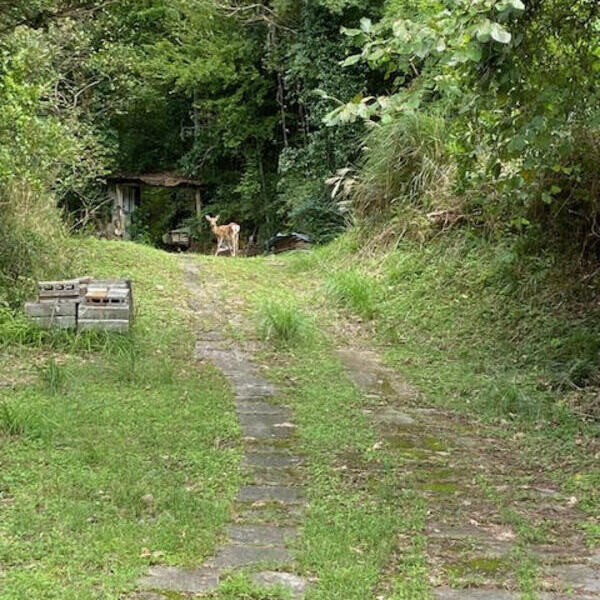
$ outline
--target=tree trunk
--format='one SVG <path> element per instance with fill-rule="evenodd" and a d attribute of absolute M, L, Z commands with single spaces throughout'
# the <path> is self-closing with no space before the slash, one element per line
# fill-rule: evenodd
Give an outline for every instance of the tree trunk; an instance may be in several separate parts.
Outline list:
<path fill-rule="evenodd" d="M 283 137 L 284 147 L 287 148 L 289 147 L 288 133 L 286 120 L 285 91 L 284 87 L 283 78 L 279 69 L 277 73 L 278 85 L 277 100 L 279 104 L 281 113 L 281 121 Z"/>

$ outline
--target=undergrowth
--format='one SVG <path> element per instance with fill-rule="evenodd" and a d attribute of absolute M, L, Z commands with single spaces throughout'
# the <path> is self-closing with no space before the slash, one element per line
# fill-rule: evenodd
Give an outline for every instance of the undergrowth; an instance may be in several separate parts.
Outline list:
<path fill-rule="evenodd" d="M 3 304 L 17 308 L 29 297 L 35 293 L 36 282 L 41 279 L 51 279 L 74 269 L 79 257 L 79 252 L 74 252 L 54 199 L 51 195 L 32 191 L 24 184 L 5 185 L 1 181 L 0 190 L 0 209 L 2 216 L 0 222 L 0 308 Z M 0 313 L 0 328 L 3 317 Z"/>

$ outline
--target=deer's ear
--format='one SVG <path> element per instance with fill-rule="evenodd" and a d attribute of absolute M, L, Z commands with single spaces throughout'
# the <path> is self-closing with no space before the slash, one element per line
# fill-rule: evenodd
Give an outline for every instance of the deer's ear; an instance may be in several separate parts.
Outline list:
<path fill-rule="evenodd" d="M 215 218 L 215 222 L 219 221 L 220 217 L 220 215 L 217 215 Z"/>
<path fill-rule="evenodd" d="M 210 217 L 209 215 L 205 215 L 205 219 L 208 221 L 210 221 Z"/>

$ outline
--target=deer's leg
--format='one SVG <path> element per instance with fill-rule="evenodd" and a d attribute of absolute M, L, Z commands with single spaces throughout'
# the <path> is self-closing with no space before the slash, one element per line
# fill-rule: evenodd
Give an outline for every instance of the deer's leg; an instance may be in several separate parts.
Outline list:
<path fill-rule="evenodd" d="M 221 238 L 217 238 L 217 246 L 215 254 L 215 256 L 218 256 L 219 253 L 221 248 Z"/>

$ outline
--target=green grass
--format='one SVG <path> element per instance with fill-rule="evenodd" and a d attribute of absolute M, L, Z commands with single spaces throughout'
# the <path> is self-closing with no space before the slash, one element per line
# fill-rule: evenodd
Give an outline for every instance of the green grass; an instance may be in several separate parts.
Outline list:
<path fill-rule="evenodd" d="M 9 404 L 6 400 L 0 404 L 0 435 L 10 438 L 25 438 L 29 440 L 38 440 L 48 436 L 51 424 L 47 416 L 40 411 L 37 411 L 26 405 L 13 403 Z"/>
<path fill-rule="evenodd" d="M 233 574 L 222 582 L 216 592 L 207 597 L 216 600 L 294 600 L 290 591 L 280 586 L 275 586 L 265 589 L 257 585 L 244 573 Z"/>
<path fill-rule="evenodd" d="M 55 395 L 59 393 L 65 386 L 65 374 L 63 368 L 59 365 L 54 357 L 51 357 L 40 371 L 40 379 L 45 385 L 50 394 Z"/>
<path fill-rule="evenodd" d="M 269 365 L 269 375 L 285 389 L 283 401 L 293 407 L 297 426 L 297 448 L 306 457 L 307 467 L 302 479 L 309 503 L 297 549 L 298 571 L 319 581 L 307 593 L 307 600 L 363 600 L 374 596 L 384 570 L 396 550 L 398 534 L 409 535 L 421 540 L 424 523 L 423 505 L 415 494 L 405 493 L 399 488 L 395 473 L 402 460 L 394 450 L 373 452 L 377 436 L 370 421 L 361 412 L 370 401 L 349 381 L 343 368 L 333 354 L 330 340 L 320 330 L 309 345 L 289 346 L 286 353 L 280 353 L 277 345 L 267 344 L 259 361 Z M 227 285 L 233 297 L 242 296 L 247 278 L 254 278 L 254 298 L 286 297 L 286 290 L 293 288 L 299 292 L 293 304 L 293 315 L 311 310 L 318 325 L 325 317 L 299 280 L 289 280 L 280 270 L 269 269 L 265 262 L 239 261 L 228 266 Z M 407 584 L 398 581 L 398 589 L 403 585 L 411 585 L 413 589 L 411 600 L 429 600 L 428 586 L 423 577 L 426 562 L 423 543 L 415 542 L 404 577 L 411 573 Z M 220 264 L 202 264 L 216 281 L 224 276 Z M 240 597 L 255 598 L 243 585 Z M 224 593 L 217 598 L 229 600 L 230 596 Z M 410 598 L 399 593 L 394 598 Z M 290 380 L 295 384 L 291 387 L 285 386 Z"/>
<path fill-rule="evenodd" d="M 230 503 L 239 484 L 239 430 L 229 389 L 220 374 L 207 367 L 200 370 L 193 364 L 193 325 L 185 303 L 186 296 L 180 264 L 174 256 L 128 243 L 112 244 L 89 240 L 78 247 L 88 273 L 98 277 L 132 277 L 138 316 L 131 336 L 37 332 L 24 322 L 12 328 L 19 331 L 3 349 L 23 365 L 31 363 L 37 380 L 0 392 L 0 598 L 8 600 L 50 599 L 63 600 L 120 599 L 152 562 L 195 566 L 211 555 L 228 518 Z M 151 508 L 141 500 L 148 493 L 155 499 Z"/>
<path fill-rule="evenodd" d="M 379 286 L 375 280 L 357 270 L 351 269 L 331 273 L 328 278 L 326 284 L 326 290 L 330 298 L 335 302 L 340 305 L 350 309 L 365 319 L 369 320 L 375 317 L 379 308 L 378 303 L 380 296 Z"/>
<path fill-rule="evenodd" d="M 568 265 L 560 265 L 551 257 L 528 258 L 518 253 L 510 243 L 492 244 L 459 231 L 424 246 L 407 241 L 391 252 L 381 251 L 360 252 L 359 234 L 353 233 L 304 259 L 324 280 L 329 299 L 366 319 L 373 319 L 380 342 L 389 346 L 388 361 L 405 372 L 433 400 L 456 409 L 476 411 L 480 416 L 514 419 L 536 423 L 543 421 L 557 423 L 553 433 L 571 438 L 587 427 L 580 414 L 600 409 L 596 406 L 578 407 L 576 390 L 600 384 L 598 361 L 600 349 L 600 314 L 592 301 L 595 293 L 592 285 L 584 285 L 569 272 Z M 296 273 L 297 267 L 295 260 L 290 260 L 290 273 Z M 570 407 L 562 399 L 568 395 L 575 401 Z"/>
<path fill-rule="evenodd" d="M 567 298 L 560 303 L 548 279 L 519 270 L 524 286 L 512 287 L 516 267 L 485 245 L 461 237 L 422 248 L 408 243 L 389 255 L 359 254 L 357 237 L 348 236 L 333 245 L 299 257 L 277 257 L 277 269 L 271 259 L 227 260 L 200 258 L 203 275 L 243 319 L 231 331 L 223 318 L 224 331 L 237 339 L 255 338 L 255 322 L 268 342 L 255 358 L 281 387 L 282 401 L 294 408 L 297 448 L 307 457 L 302 483 L 310 500 L 297 544 L 298 571 L 316 580 L 306 600 L 360 600 L 381 595 L 392 600 L 429 600 L 431 572 L 425 526 L 429 509 L 443 507 L 463 484 L 460 468 L 432 471 L 417 468 L 433 453 L 458 457 L 451 445 L 425 435 L 416 449 L 385 441 L 362 411 L 374 401 L 351 384 L 333 351 L 334 345 L 364 343 L 385 349 L 387 362 L 420 388 L 425 401 L 468 414 L 472 429 L 485 428 L 484 436 L 515 436 L 514 459 L 552 466 L 569 456 L 569 470 L 553 466 L 549 471 L 591 516 L 580 524 L 590 544 L 597 540 L 598 474 L 590 459 L 588 442 L 597 430 L 564 401 L 577 361 L 586 360 L 585 382 L 595 381 L 589 358 L 594 354 L 594 314 L 569 312 Z M 90 241 L 82 249 L 91 274 L 133 276 L 139 315 L 133 336 L 79 336 L 61 333 L 40 339 L 31 332 L 18 334 L 4 350 L 33 368 L 37 380 L 0 393 L 0 564 L 5 573 L 0 598 L 115 599 L 134 587 L 135 581 L 151 562 L 199 566 L 218 544 L 233 496 L 240 483 L 238 429 L 228 386 L 214 370 L 191 365 L 193 331 L 177 258 L 147 248 Z M 536 565 L 528 558 L 527 545 L 545 542 L 552 534 L 552 526 L 511 505 L 511 497 L 496 494 L 499 482 L 514 490 L 523 482 L 509 464 L 501 479 L 469 478 L 469 494 L 494 504 L 495 518 L 515 532 L 517 550 L 509 569 L 525 600 L 534 600 L 539 583 Z M 260 590 L 243 573 L 225 580 L 212 599 L 284 600 L 285 592 Z M 484 556 L 458 556 L 444 568 L 458 580 L 478 581 L 495 567 Z M 346 309 L 370 321 L 365 328 L 343 317 Z M 435 473 L 458 477 L 458 481 L 437 481 Z M 148 493 L 155 497 L 151 508 L 140 499 Z M 465 460 L 481 461 L 476 453 Z"/>
<path fill-rule="evenodd" d="M 576 479 L 567 472 L 555 472 L 555 476 L 563 485 L 568 484 L 590 515 L 598 512 L 600 497 L 584 482 L 599 475 L 592 457 L 598 453 L 598 419 L 600 415 L 597 392 L 599 384 L 600 314 L 596 304 L 597 285 L 578 275 L 569 261 L 562 263 L 550 254 L 527 254 L 516 240 L 494 243 L 460 230 L 424 245 L 404 241 L 394 251 L 360 250 L 362 237 L 354 232 L 314 254 L 312 278 L 324 278 L 332 298 L 362 317 L 372 316 L 378 342 L 386 347 L 387 363 L 402 372 L 432 402 L 494 423 L 503 422 L 505 436 L 520 432 L 523 447 L 538 459 L 553 461 L 563 454 L 585 475 Z M 591 543 L 598 537 L 593 523 L 584 524 Z"/>
<path fill-rule="evenodd" d="M 287 297 L 273 298 L 269 296 L 258 299 L 257 317 L 259 334 L 263 339 L 280 346 L 289 346 L 308 343 L 314 339 L 315 333 L 315 326 L 308 316 L 292 299 Z"/>

